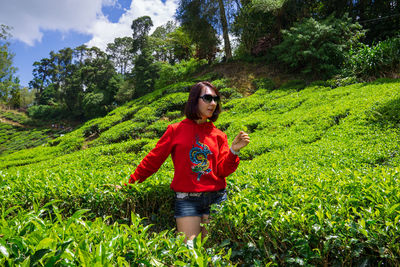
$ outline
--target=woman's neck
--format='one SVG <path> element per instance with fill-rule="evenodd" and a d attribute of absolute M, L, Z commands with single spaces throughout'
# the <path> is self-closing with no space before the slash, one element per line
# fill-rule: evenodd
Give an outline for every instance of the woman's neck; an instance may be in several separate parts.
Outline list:
<path fill-rule="evenodd" d="M 194 121 L 198 124 L 202 124 L 207 122 L 207 118 L 203 118 L 201 119 L 196 120 Z"/>

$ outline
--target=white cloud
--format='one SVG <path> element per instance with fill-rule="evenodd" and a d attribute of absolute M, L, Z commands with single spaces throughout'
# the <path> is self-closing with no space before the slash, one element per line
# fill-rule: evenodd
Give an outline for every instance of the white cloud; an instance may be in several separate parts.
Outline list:
<path fill-rule="evenodd" d="M 117 0 L 87 0 L 83 1 L 79 0 L 6 0 L 2 1 L 0 11 L 0 24 L 5 24 L 13 27 L 12 33 L 14 38 L 19 40 L 29 45 L 34 46 L 35 42 L 40 42 L 43 36 L 42 30 L 52 30 L 64 33 L 71 31 L 92 35 L 92 39 L 86 44 L 89 46 L 97 46 L 104 49 L 107 43 L 112 42 L 116 37 L 131 36 L 132 33 L 130 27 L 133 20 L 141 16 L 147 15 L 151 17 L 154 25 L 153 29 L 171 20 L 177 7 L 176 0 L 167 0 L 165 4 L 158 0 L 133 0 L 129 9 L 126 10 L 117 23 L 111 23 L 102 12 L 102 6 L 113 6 L 120 9 L 121 7 Z"/>
<path fill-rule="evenodd" d="M 101 0 L 89 0 L 85 1 L 77 0 L 7 0 L 1 4 L 0 15 L 0 23 L 13 27 L 12 33 L 14 38 L 22 41 L 32 46 L 37 42 L 40 42 L 43 35 L 42 30 L 57 30 L 63 32 L 74 30 L 81 33 L 87 33 L 94 21 L 101 17 L 101 9 L 102 5 L 111 5 L 110 0 L 103 1 Z"/>
<path fill-rule="evenodd" d="M 164 24 L 168 21 L 173 19 L 173 16 L 177 7 L 177 3 L 176 0 L 167 0 L 165 4 L 158 0 L 133 0 L 130 7 L 121 17 L 117 23 L 112 23 L 107 20 L 99 19 L 94 23 L 90 31 L 93 35 L 93 38 L 86 44 L 89 46 L 96 46 L 104 50 L 108 42 L 111 43 L 117 37 L 131 36 L 132 34 L 131 25 L 133 20 L 139 17 L 147 15 L 151 17 L 154 26 L 152 30 Z"/>

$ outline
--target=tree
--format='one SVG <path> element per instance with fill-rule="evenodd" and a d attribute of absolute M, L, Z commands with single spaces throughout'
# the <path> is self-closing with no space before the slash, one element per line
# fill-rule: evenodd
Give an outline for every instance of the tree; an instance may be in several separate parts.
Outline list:
<path fill-rule="evenodd" d="M 135 66 L 133 70 L 133 75 L 135 83 L 135 96 L 138 97 L 142 96 L 154 89 L 155 80 L 158 78 L 158 73 L 159 69 L 157 65 L 153 63 L 155 58 L 153 58 L 149 49 L 144 49 L 140 55 L 136 58 L 135 62 Z"/>
<path fill-rule="evenodd" d="M 150 29 L 153 25 L 151 18 L 147 16 L 143 16 L 133 21 L 131 27 L 133 31 L 133 43 L 132 52 L 137 55 L 134 62 L 134 68 L 132 73 L 135 87 L 135 97 L 139 97 L 145 94 L 154 88 L 155 80 L 158 76 L 158 67 L 153 63 L 154 59 L 149 48 L 148 35 Z"/>
<path fill-rule="evenodd" d="M 12 29 L 5 25 L 1 24 L 0 27 L 0 100 L 7 103 L 10 99 L 8 98 L 12 97 L 10 94 L 15 91 L 16 86 L 19 88 L 19 79 L 15 78 L 14 75 L 16 70 L 13 66 L 13 54 L 9 50 L 9 42 L 7 41 L 12 35 L 8 32 Z"/>
<path fill-rule="evenodd" d="M 361 24 L 366 31 L 364 42 L 371 44 L 375 42 L 384 40 L 388 38 L 396 36 L 399 30 L 400 20 L 400 2 L 397 0 L 382 0 L 378 1 L 372 0 L 359 0 L 355 1 L 339 0 L 330 0 L 328 1 L 324 1 L 314 10 L 320 19 L 324 19 L 333 14 L 336 18 L 340 18 L 345 14 L 349 14 L 353 21 Z"/>
<path fill-rule="evenodd" d="M 172 32 L 168 34 L 167 35 L 168 42 L 170 43 L 174 57 L 177 61 L 188 60 L 193 56 L 195 48 L 193 44 L 193 42 L 189 35 L 183 28 L 184 27 L 178 27 Z"/>
<path fill-rule="evenodd" d="M 11 96 L 8 102 L 8 103 L 13 109 L 17 109 L 21 107 L 21 91 L 19 83 L 20 83 L 19 78 L 15 78 L 11 86 L 10 90 L 10 94 Z"/>
<path fill-rule="evenodd" d="M 144 48 L 148 46 L 148 34 L 150 30 L 153 25 L 153 23 L 150 17 L 148 16 L 142 16 L 133 21 L 131 25 L 131 28 L 133 32 L 132 35 L 133 40 L 132 41 L 132 52 L 133 54 L 137 54 L 139 52 Z"/>
<path fill-rule="evenodd" d="M 54 53 L 52 50 L 50 53 L 50 59 L 52 66 L 52 68 L 50 72 L 51 78 L 51 82 L 55 84 L 55 88 L 57 92 L 59 91 L 64 82 L 67 77 L 71 75 L 74 68 L 72 67 L 73 65 L 73 58 L 74 50 L 70 48 L 65 48 L 60 50 L 59 49 L 58 53 Z"/>
<path fill-rule="evenodd" d="M 355 46 L 364 33 L 361 26 L 357 23 L 352 23 L 350 18 L 345 16 L 341 19 L 337 19 L 332 16 L 320 21 L 310 18 L 296 24 L 288 30 L 283 30 L 283 42 L 274 48 L 279 60 L 286 64 L 293 70 L 300 70 L 304 73 L 313 75 L 317 78 L 328 78 L 338 72 L 344 61 L 352 46 Z"/>
<path fill-rule="evenodd" d="M 133 41 L 132 37 L 125 37 L 119 38 L 119 37 L 114 39 L 114 42 L 107 44 L 106 52 L 108 53 L 115 67 L 119 72 L 120 74 L 125 75 L 132 69 L 133 61 L 132 51 Z"/>
<path fill-rule="evenodd" d="M 151 36 L 149 36 L 149 47 L 152 52 L 153 50 L 153 56 L 156 61 L 161 61 L 168 62 L 173 65 L 177 60 L 174 53 L 173 46 L 171 40 L 168 36 L 177 29 L 176 22 L 170 21 L 164 25 L 157 27 Z"/>
<path fill-rule="evenodd" d="M 35 61 L 33 64 L 34 68 L 32 72 L 33 72 L 33 79 L 29 83 L 30 88 L 35 89 L 37 90 L 38 96 L 39 97 L 41 96 L 40 95 L 43 91 L 51 82 L 50 78 L 51 72 L 50 68 L 52 68 L 50 59 L 46 58 L 44 58 L 39 61 Z"/>
<path fill-rule="evenodd" d="M 21 91 L 21 106 L 22 108 L 26 108 L 34 103 L 35 96 L 33 91 L 31 89 L 30 91 L 28 87 L 22 87 L 20 93 Z"/>
<path fill-rule="evenodd" d="M 96 47 L 89 48 L 83 45 L 74 49 L 68 48 L 63 49 L 57 52 L 50 52 L 50 57 L 46 58 L 34 63 L 35 67 L 33 71 L 34 78 L 30 83 L 30 87 L 38 90 L 36 99 L 36 103 L 43 105 L 47 105 L 46 110 L 52 110 L 48 105 L 53 106 L 57 112 L 52 112 L 56 115 L 66 115 L 79 119 L 90 118 L 94 116 L 103 115 L 114 106 L 115 96 L 121 83 L 119 77 L 115 78 L 117 74 L 113 65 L 108 55 Z M 59 114 L 62 110 L 68 111 L 63 114 Z M 96 102 L 97 108 L 92 107 Z"/>
<path fill-rule="evenodd" d="M 76 105 L 82 104 L 83 111 L 91 116 L 86 118 L 90 118 L 93 116 L 93 108 L 85 109 L 85 104 L 91 104 L 96 103 L 99 105 L 99 109 L 95 112 L 97 116 L 106 114 L 104 113 L 109 110 L 115 100 L 114 98 L 118 90 L 119 85 L 112 82 L 112 80 L 116 74 L 114 67 L 107 54 L 96 47 L 90 47 L 92 48 L 87 48 L 84 54 L 84 59 L 82 64 L 79 63 L 75 72 L 78 74 L 75 78 L 77 80 L 72 80 L 70 89 L 73 91 L 78 91 L 78 97 Z M 89 98 L 85 96 L 91 93 Z M 88 110 L 92 110 L 91 112 L 86 112 Z M 100 110 L 103 112 L 96 112 Z M 97 101 L 93 101 L 94 98 Z"/>
<path fill-rule="evenodd" d="M 116 99 L 117 103 L 122 104 L 132 99 L 133 99 L 134 93 L 135 91 L 134 86 L 131 81 L 127 79 L 122 81 L 117 93 L 115 97 L 115 101 Z"/>
<path fill-rule="evenodd" d="M 243 56 L 254 55 L 252 56 L 266 55 L 271 48 L 282 41 L 282 29 L 290 28 L 296 21 L 300 21 L 305 17 L 309 17 L 313 14 L 319 14 L 316 10 L 321 3 L 313 1 L 283 0 L 255 0 L 251 1 L 247 0 L 242 2 L 243 6 L 238 13 L 233 24 L 233 32 L 235 36 L 239 37 L 240 43 L 238 50 L 239 55 Z"/>
<path fill-rule="evenodd" d="M 196 50 L 195 57 L 201 59 L 207 59 L 211 63 L 218 51 L 218 46 L 219 42 L 216 29 L 212 26 L 218 24 L 215 15 L 217 12 L 217 8 L 214 2 L 207 2 L 204 0 L 181 0 L 175 16 L 182 26 L 196 45 Z"/>
<path fill-rule="evenodd" d="M 230 45 L 228 25 L 226 15 L 225 9 L 224 5 L 223 0 L 218 0 L 219 11 L 220 15 L 220 21 L 222 26 L 224 43 L 225 51 L 225 55 L 227 60 L 231 59 L 232 57 L 231 45 Z"/>

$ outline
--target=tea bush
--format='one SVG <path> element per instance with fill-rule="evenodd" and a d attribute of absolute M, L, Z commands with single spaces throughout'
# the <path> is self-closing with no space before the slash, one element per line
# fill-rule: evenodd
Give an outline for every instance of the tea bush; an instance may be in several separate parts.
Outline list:
<path fill-rule="evenodd" d="M 50 265 L 55 261 L 62 265 L 166 265 L 170 266 L 291 265 L 321 266 L 332 265 L 383 265 L 396 266 L 400 264 L 399 226 L 400 212 L 400 192 L 398 188 L 400 168 L 400 103 L 399 80 L 386 79 L 370 83 L 357 83 L 345 86 L 333 87 L 322 84 L 309 86 L 302 89 L 286 87 L 273 90 L 261 87 L 251 96 L 225 100 L 224 109 L 215 125 L 226 133 L 230 142 L 241 129 L 250 133 L 251 143 L 240 152 L 241 162 L 236 172 L 227 178 L 228 201 L 224 202 L 207 227 L 211 235 L 201 248 L 199 238 L 195 250 L 188 250 L 174 232 L 173 205 L 174 193 L 168 188 L 174 173 L 170 157 L 161 167 L 158 172 L 144 182 L 115 190 L 113 185 L 126 183 L 140 161 L 154 146 L 169 124 L 182 120 L 179 110 L 187 93 L 167 94 L 162 89 L 128 103 L 107 116 L 90 121 L 78 129 L 55 140 L 48 145 L 0 156 L 0 199 L 2 214 L 0 221 L 0 264 L 19 265 L 27 264 Z M 87 130 L 102 125 L 108 126 L 96 131 L 98 137 L 93 140 L 86 137 Z M 123 120 L 124 114 L 130 114 L 128 120 Z M 151 119 L 147 120 L 141 111 L 147 114 Z"/>
<path fill-rule="evenodd" d="M 155 87 L 156 89 L 162 88 L 168 85 L 180 82 L 188 78 L 195 73 L 201 71 L 207 63 L 206 59 L 200 60 L 196 59 L 192 58 L 189 60 L 184 60 L 179 63 L 174 65 L 160 63 L 161 68 L 159 72 L 160 77 L 156 80 Z"/>
<path fill-rule="evenodd" d="M 7 122 L 0 122 L 0 154 L 9 154 L 21 150 L 38 146 L 46 143 L 52 139 L 66 132 L 66 130 L 53 129 L 47 126 L 42 122 L 35 121 L 27 117 L 24 113 L 7 111 L 0 109 L 0 118 L 4 118 L 11 121 L 14 125 Z"/>
<path fill-rule="evenodd" d="M 37 146 L 46 143 L 50 140 L 50 136 L 55 133 L 49 129 L 26 129 L 22 127 L 6 124 L 0 123 L 0 154 L 5 153 L 11 153 L 20 150 Z"/>
<path fill-rule="evenodd" d="M 4 266 L 51 266 L 55 265 L 64 266 L 128 266 L 132 265 L 159 266 L 171 265 L 176 266 L 207 266 L 207 262 L 212 262 L 216 266 L 227 266 L 229 256 L 223 248 L 206 250 L 200 238 L 196 240 L 194 250 L 182 245 L 183 237 L 174 237 L 173 231 L 164 231 L 158 234 L 149 232 L 150 226 L 144 225 L 138 216 L 132 215 L 130 225 L 115 223 L 110 224 L 108 218 L 98 218 L 88 221 L 84 214 L 88 214 L 88 210 L 78 210 L 70 218 L 64 218 L 61 210 L 55 205 L 48 205 L 44 208 L 26 213 L 22 212 L 11 219 L 4 218 L 11 210 L 3 211 L 0 221 L 1 238 L 0 243 L 1 254 L 0 263 Z"/>

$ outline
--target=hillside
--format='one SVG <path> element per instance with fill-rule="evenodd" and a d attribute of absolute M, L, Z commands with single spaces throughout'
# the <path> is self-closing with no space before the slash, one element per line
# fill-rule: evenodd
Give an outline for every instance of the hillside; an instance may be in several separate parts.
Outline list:
<path fill-rule="evenodd" d="M 72 130 L 72 128 L 59 125 L 41 121 L 35 121 L 29 118 L 25 113 L 12 110 L 7 110 L 0 107 L 0 155 L 5 154 L 9 154 L 24 149 L 34 147 L 45 144 L 50 140 L 58 137 L 63 134 Z"/>
<path fill-rule="evenodd" d="M 0 156 L 0 180 L 2 216 L 0 227 L 0 263 L 11 262 L 18 265 L 27 262 L 43 265 L 56 262 L 61 265 L 130 264 L 181 266 L 190 265 L 207 266 L 207 262 L 217 266 L 237 264 L 258 265 L 271 263 L 278 265 L 400 265 L 400 247 L 399 243 L 400 193 L 398 187 L 400 157 L 399 153 L 400 129 L 400 80 L 386 80 L 335 87 L 326 82 L 318 82 L 306 86 L 298 81 L 285 83 L 277 78 L 266 79 L 256 74 L 248 74 L 248 80 L 240 83 L 227 74 L 222 78 L 213 81 L 224 97 L 222 114 L 215 125 L 226 132 L 230 141 L 241 128 L 251 135 L 251 143 L 241 153 L 241 163 L 237 171 L 228 178 L 229 201 L 225 203 L 210 225 L 210 236 L 203 247 L 198 246 L 192 251 L 182 246 L 182 238 L 175 238 L 173 214 L 173 194 L 169 187 L 173 172 L 172 160 L 168 159 L 157 173 L 143 183 L 117 192 L 111 185 L 124 183 L 143 157 L 155 144 L 169 124 L 182 120 L 182 112 L 192 81 L 173 84 L 117 108 L 104 117 L 89 121 L 76 130 L 50 141 L 47 145 Z"/>

